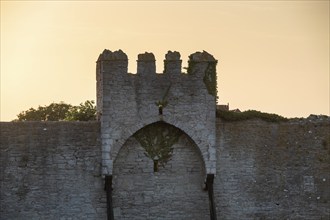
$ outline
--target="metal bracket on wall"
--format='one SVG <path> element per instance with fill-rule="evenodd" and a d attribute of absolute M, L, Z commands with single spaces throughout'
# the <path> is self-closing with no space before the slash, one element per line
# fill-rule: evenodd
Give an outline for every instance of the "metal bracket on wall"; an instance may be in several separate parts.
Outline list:
<path fill-rule="evenodd" d="M 105 178 L 105 188 L 107 200 L 107 219 L 110 220 L 114 220 L 114 217 L 112 203 L 112 175 L 106 175 Z"/>
<path fill-rule="evenodd" d="M 216 214 L 216 210 L 214 200 L 213 186 L 214 178 L 214 174 L 207 174 L 206 183 L 206 189 L 208 192 L 209 199 L 210 215 L 210 220 L 217 220 Z"/>

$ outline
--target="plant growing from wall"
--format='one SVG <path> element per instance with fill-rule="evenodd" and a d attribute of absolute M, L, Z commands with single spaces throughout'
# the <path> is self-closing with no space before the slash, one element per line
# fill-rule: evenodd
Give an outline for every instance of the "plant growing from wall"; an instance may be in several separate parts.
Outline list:
<path fill-rule="evenodd" d="M 166 124 L 166 123 L 159 122 L 147 126 L 135 133 L 134 136 L 141 145 L 145 150 L 145 155 L 150 158 L 154 161 L 155 171 L 158 171 L 158 164 L 164 167 L 166 163 L 170 160 L 173 152 L 173 145 L 177 142 L 180 137 L 182 133 L 180 130 L 172 126 Z"/>
<path fill-rule="evenodd" d="M 167 98 L 169 91 L 171 87 L 171 84 L 170 84 L 164 94 L 161 100 L 159 100 L 156 102 L 154 103 L 158 106 L 159 110 L 159 115 L 162 115 L 163 113 L 163 108 L 165 108 L 166 107 L 168 103 Z"/>
<path fill-rule="evenodd" d="M 265 113 L 258 111 L 254 110 L 250 110 L 242 112 L 225 111 L 221 110 L 217 110 L 216 113 L 216 117 L 219 118 L 220 118 L 225 121 L 242 121 L 252 119 L 260 119 L 269 122 L 284 122 L 290 120 L 286 118 L 276 114 Z"/>
<path fill-rule="evenodd" d="M 209 94 L 214 95 L 212 96 L 217 97 L 217 85 L 216 68 L 216 62 L 209 62 L 206 70 L 205 73 L 203 80 L 204 84 L 205 84 Z"/>
<path fill-rule="evenodd" d="M 217 62 L 215 61 L 209 61 L 206 69 L 204 74 L 203 81 L 207 89 L 209 94 L 213 96 L 217 99 L 218 99 L 217 92 L 217 83 L 216 68 Z M 187 68 L 186 67 L 188 75 L 189 74 L 193 74 L 193 71 L 192 71 L 197 62 L 193 61 L 189 61 L 189 64 Z"/>

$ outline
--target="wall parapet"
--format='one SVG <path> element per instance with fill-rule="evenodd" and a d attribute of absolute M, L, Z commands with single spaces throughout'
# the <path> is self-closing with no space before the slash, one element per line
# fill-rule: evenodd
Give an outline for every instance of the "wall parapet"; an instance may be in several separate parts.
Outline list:
<path fill-rule="evenodd" d="M 146 52 L 138 55 L 137 64 L 137 74 L 143 74 L 146 70 L 153 74 L 162 75 L 162 73 L 182 73 L 180 74 L 188 75 L 194 71 L 190 71 L 187 73 L 183 73 L 181 67 L 182 62 L 180 53 L 176 51 L 168 51 L 165 56 L 164 63 L 164 68 L 163 72 L 157 74 L 156 71 L 155 57 L 153 53 Z M 113 52 L 109 50 L 105 49 L 98 57 L 97 63 L 104 62 L 114 62 L 121 61 L 128 65 L 128 58 L 126 54 L 122 50 L 118 50 Z M 205 51 L 199 52 L 194 53 L 189 56 L 188 65 L 188 69 L 193 69 L 196 63 L 217 63 L 217 61 L 212 55 Z"/>

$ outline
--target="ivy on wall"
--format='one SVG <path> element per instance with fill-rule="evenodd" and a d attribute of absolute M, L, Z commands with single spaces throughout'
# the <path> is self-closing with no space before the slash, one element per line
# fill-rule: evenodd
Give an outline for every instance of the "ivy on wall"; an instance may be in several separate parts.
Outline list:
<path fill-rule="evenodd" d="M 172 155 L 173 151 L 173 146 L 178 140 L 182 134 L 180 130 L 174 127 L 162 122 L 157 122 L 159 123 L 154 123 L 147 126 L 143 128 L 134 134 L 134 136 L 141 145 L 146 151 L 145 155 L 158 163 L 163 166 L 168 162 Z"/>
<path fill-rule="evenodd" d="M 215 61 L 209 61 L 206 69 L 204 74 L 203 81 L 207 89 L 209 94 L 217 98 L 217 81 L 216 68 L 217 62 Z M 187 69 L 187 73 L 189 74 L 193 74 L 193 69 L 197 62 L 195 61 L 189 61 L 189 64 Z"/>
<path fill-rule="evenodd" d="M 204 84 L 205 84 L 209 94 L 210 94 L 215 97 L 217 97 L 217 85 L 216 68 L 216 62 L 209 62 L 206 70 L 205 73 L 203 80 Z"/>

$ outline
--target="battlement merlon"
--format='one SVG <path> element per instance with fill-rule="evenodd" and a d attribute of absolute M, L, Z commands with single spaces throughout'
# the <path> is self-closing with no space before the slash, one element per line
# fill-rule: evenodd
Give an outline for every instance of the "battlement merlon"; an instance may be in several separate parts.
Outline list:
<path fill-rule="evenodd" d="M 121 60 L 123 61 L 128 60 L 128 58 L 126 54 L 121 50 L 115 51 L 113 52 L 107 49 L 105 49 L 99 56 L 97 62 L 102 61 L 117 61 Z"/>
<path fill-rule="evenodd" d="M 138 55 L 137 66 L 137 74 L 140 75 L 145 75 L 154 74 L 156 73 L 156 69 L 155 58 L 154 54 L 152 53 L 145 52 L 144 54 L 140 54 Z"/>
<path fill-rule="evenodd" d="M 164 69 L 163 73 L 166 74 L 173 74 L 178 75 L 176 74 L 181 74 L 182 70 L 181 72 L 182 64 L 182 60 L 179 58 L 181 57 L 180 53 L 176 51 L 172 52 L 173 51 L 168 51 L 168 52 L 165 56 L 164 65 Z"/>
<path fill-rule="evenodd" d="M 215 68 L 217 61 L 212 55 L 205 51 L 201 52 L 196 52 L 190 55 L 188 62 L 187 74 L 204 73 L 207 68 L 211 64 Z M 112 67 L 118 67 L 114 69 L 121 69 L 120 72 L 127 73 L 128 61 L 127 55 L 121 50 L 115 51 L 113 52 L 109 50 L 105 49 L 99 56 L 97 62 L 99 65 L 102 61 L 103 64 L 109 63 L 113 63 Z M 137 66 L 137 75 L 145 75 L 156 74 L 156 70 L 155 57 L 153 53 L 146 52 L 138 55 Z M 180 53 L 176 51 L 169 51 L 165 56 L 164 65 L 164 69 L 163 74 L 173 74 L 175 75 L 182 74 L 181 67 L 182 69 L 182 61 L 180 58 Z"/>

